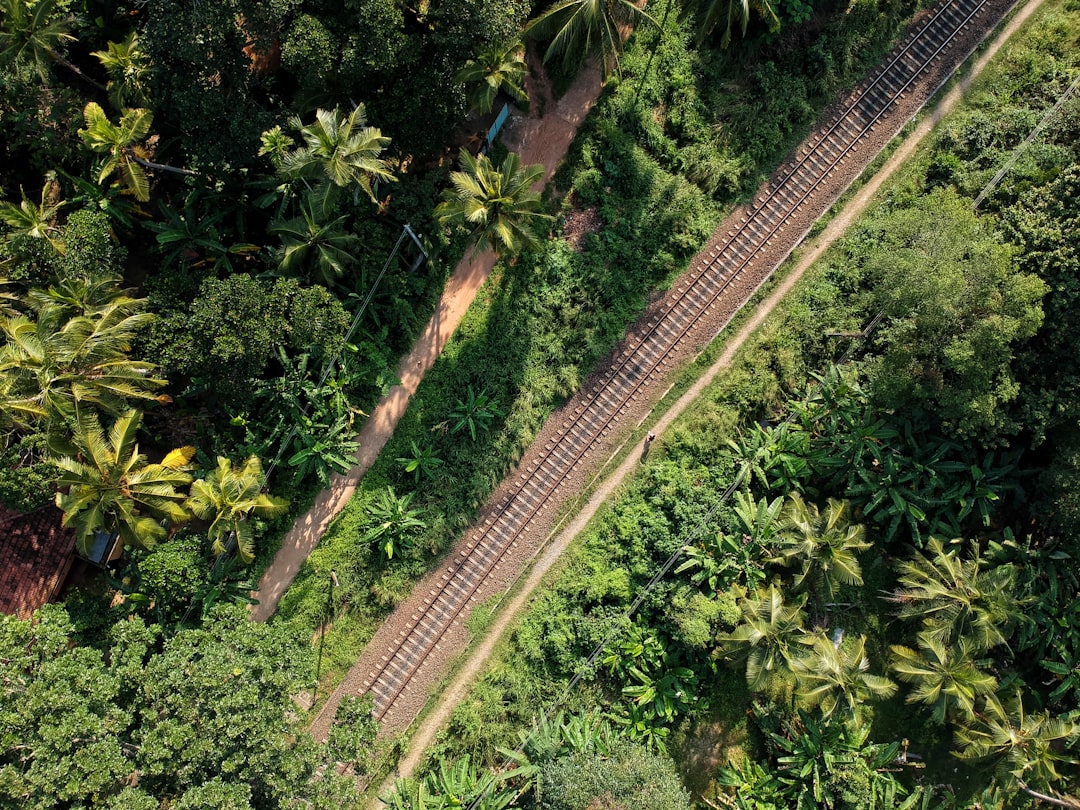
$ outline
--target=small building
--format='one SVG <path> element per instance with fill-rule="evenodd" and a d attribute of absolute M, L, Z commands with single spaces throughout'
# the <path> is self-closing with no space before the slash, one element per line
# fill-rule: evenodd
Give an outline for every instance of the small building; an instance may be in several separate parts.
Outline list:
<path fill-rule="evenodd" d="M 50 504 L 28 513 L 19 513 L 0 506 L 0 612 L 27 620 L 38 609 L 59 595 L 70 575 L 78 579 L 88 563 L 100 569 L 119 557 L 123 549 L 116 534 L 98 531 L 92 548 L 85 555 L 77 552 L 74 534 L 62 526 L 62 511 Z M 79 568 L 72 574 L 72 566 L 77 563 Z"/>
<path fill-rule="evenodd" d="M 23 514 L 0 507 L 0 612 L 12 614 L 24 619 L 59 594 L 75 559 L 75 536 L 61 525 L 62 512 L 53 505 L 49 504 L 33 511 Z"/>

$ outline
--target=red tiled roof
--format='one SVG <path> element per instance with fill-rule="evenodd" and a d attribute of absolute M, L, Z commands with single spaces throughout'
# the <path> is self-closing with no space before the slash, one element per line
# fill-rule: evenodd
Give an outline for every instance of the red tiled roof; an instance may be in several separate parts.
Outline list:
<path fill-rule="evenodd" d="M 62 513 L 54 505 L 47 505 L 30 513 L 21 514 L 0 508 L 0 612 L 17 615 L 21 618 L 29 618 L 33 611 L 45 604 L 55 595 L 63 583 L 73 560 L 75 543 L 74 536 L 61 526 Z"/>

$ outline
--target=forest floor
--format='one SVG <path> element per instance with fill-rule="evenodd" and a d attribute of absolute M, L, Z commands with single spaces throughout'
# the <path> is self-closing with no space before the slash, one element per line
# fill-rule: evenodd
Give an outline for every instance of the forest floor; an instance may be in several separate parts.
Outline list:
<path fill-rule="evenodd" d="M 494 266 L 495 254 L 489 250 L 478 254 L 466 253 L 449 279 L 433 315 L 411 350 L 398 364 L 399 381 L 375 407 L 357 437 L 360 446 L 356 454 L 356 464 L 347 474 L 334 476 L 328 489 L 322 491 L 306 514 L 300 515 L 282 540 L 282 546 L 261 577 L 255 597 L 259 600 L 250 613 L 255 621 L 266 621 L 273 615 L 280 600 L 334 518 L 342 510 L 390 437 L 422 380 L 461 321 Z M 551 85 L 541 67 L 534 66 L 526 81 L 530 99 L 530 113 L 510 115 L 501 139 L 509 151 L 517 152 L 524 164 L 543 164 L 546 173 L 537 190 L 546 185 L 564 158 L 579 128 L 598 98 L 602 88 L 599 67 L 593 63 L 580 73 L 567 92 L 556 101 L 552 98 Z"/>
<path fill-rule="evenodd" d="M 1012 35 L 1041 4 L 1043 0 L 1033 0 L 1025 4 L 972 63 L 970 67 L 920 120 L 884 163 L 838 211 L 821 234 L 803 245 L 775 289 L 762 301 L 737 333 L 726 341 L 724 351 L 669 408 L 665 399 L 645 420 L 656 420 L 650 429 L 659 436 L 698 398 L 720 373 L 731 366 L 738 351 L 829 246 L 841 236 L 869 206 L 883 183 L 913 155 L 917 147 L 943 117 L 956 107 L 969 86 Z M 641 466 L 641 455 L 632 451 L 595 488 L 587 503 L 557 535 L 552 538 L 521 584 L 504 604 L 500 605 L 497 615 L 478 640 L 458 662 L 453 677 L 440 691 L 438 699 L 410 735 L 406 754 L 376 794 L 381 795 L 392 788 L 394 779 L 414 775 L 428 748 L 484 669 L 497 645 L 525 608 L 533 592 L 564 551 L 626 478 Z M 376 799 L 371 810 L 384 806 Z"/>

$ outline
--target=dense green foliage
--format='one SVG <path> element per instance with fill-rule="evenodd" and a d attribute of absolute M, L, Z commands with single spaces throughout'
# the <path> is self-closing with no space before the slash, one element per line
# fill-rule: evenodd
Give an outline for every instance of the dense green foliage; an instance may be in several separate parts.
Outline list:
<path fill-rule="evenodd" d="M 98 626 L 78 628 L 61 607 L 49 606 L 30 624 L 5 616 L 0 622 L 0 665 L 3 700 L 0 728 L 5 750 L 0 758 L 0 805 L 34 808 L 108 807 L 112 808 L 197 807 L 261 808 L 292 807 L 298 799 L 313 807 L 340 808 L 350 795 L 351 785 L 330 773 L 313 780 L 325 753 L 287 720 L 293 692 L 305 678 L 309 659 L 295 657 L 295 641 L 266 626 L 252 625 L 236 610 L 217 610 L 200 629 L 185 629 L 171 636 L 137 618 L 98 617 Z"/>
<path fill-rule="evenodd" d="M 981 182 L 973 190 L 942 181 L 936 170 L 970 107 L 958 113 L 884 193 L 882 201 L 831 251 L 696 407 L 662 437 L 642 470 L 569 555 L 429 756 L 439 762 L 462 752 L 494 766 L 534 723 L 535 706 L 562 694 L 573 673 L 584 675 L 563 705 L 568 714 L 600 710 L 624 735 L 675 754 L 690 785 L 715 804 L 745 808 L 805 807 L 1030 806 L 1033 798 L 1075 795 L 1077 724 L 1075 601 L 1076 452 L 1067 328 L 1070 296 L 1045 296 L 1079 271 L 1072 253 L 1070 186 L 1079 160 L 1068 118 L 1033 147 L 1042 161 L 1036 173 L 1021 160 L 976 218 L 970 200 L 997 168 L 981 151 L 952 166 L 961 178 L 979 161 Z M 1006 119 L 1022 104 L 1031 123 L 1054 101 L 1052 88 L 1036 98 L 1002 93 L 1047 66 L 1040 56 L 1076 34 L 1075 12 L 1049 11 L 982 81 L 972 106 L 988 105 L 982 123 Z M 883 318 L 842 367 L 832 366 L 850 344 L 826 333 L 858 331 L 880 311 Z M 674 575 L 643 594 L 646 581 L 681 545 L 684 559 Z M 719 494 L 742 468 L 744 493 L 720 505 Z M 1070 63 L 1062 56 L 1048 84 L 1061 89 Z M 623 611 L 639 595 L 645 600 L 629 620 Z M 596 664 L 581 666 L 598 645 L 605 645 Z"/>
<path fill-rule="evenodd" d="M 246 573 L 217 554 L 234 544 L 247 562 L 281 501 L 260 494 L 261 457 L 275 459 L 273 485 L 301 494 L 350 466 L 356 419 L 392 381 L 395 358 L 421 324 L 446 267 L 398 255 L 355 332 L 349 329 L 405 220 L 446 260 L 462 245 L 437 224 L 435 204 L 450 172 L 433 160 L 464 113 L 469 69 L 513 53 L 528 7 L 491 0 L 443 0 L 414 7 L 380 2 L 116 3 L 92 19 L 62 0 L 7 0 L 0 35 L 0 143 L 3 293 L 2 414 L 5 504 L 36 505 L 31 485 L 72 484 L 60 502 L 79 531 L 120 530 L 134 550 L 110 584 L 122 598 L 108 615 L 49 609 L 33 625 L 4 620 L 1 791 L 20 806 L 207 807 L 344 806 L 347 794 L 326 759 L 369 767 L 373 730 L 367 703 L 347 702 L 326 755 L 290 725 L 290 697 L 306 684 L 309 638 L 326 618 L 326 572 L 335 570 L 329 671 L 338 670 L 472 516 L 554 407 L 573 391 L 656 290 L 678 274 L 729 205 L 756 186 L 829 99 L 882 52 L 913 4 L 896 0 L 817 9 L 806 3 L 703 3 L 643 24 L 625 45 L 611 36 L 617 2 L 593 21 L 620 66 L 544 203 L 565 237 L 532 244 L 514 219 L 486 235 L 529 250 L 495 272 L 484 296 L 419 392 L 392 442 L 283 604 L 279 625 L 254 629 L 229 604 L 247 601 Z M 1039 30 L 843 245 L 689 421 L 674 429 L 516 634 L 509 656 L 456 715 L 428 776 L 399 786 L 392 806 L 419 807 L 423 797 L 467 796 L 492 809 L 536 800 L 543 806 L 687 806 L 666 751 L 685 764 L 716 727 L 733 740 L 730 772 L 704 768 L 693 789 L 746 806 L 894 806 L 923 797 L 910 772 L 885 773 L 905 737 L 928 757 L 928 783 L 953 782 L 961 803 L 989 782 L 949 777 L 944 751 L 1000 766 L 996 785 L 1019 803 L 1023 790 L 1063 791 L 1075 730 L 1079 628 L 1074 627 L 1077 443 L 1070 321 L 1075 275 L 1076 105 L 991 196 L 978 217 L 968 203 L 1070 76 L 1072 18 L 1059 14 Z M 616 624 L 623 628 L 571 696 L 569 717 L 534 723 L 534 716 Z M 825 332 L 860 328 L 878 311 L 884 318 L 844 371 L 828 367 L 843 350 Z M 622 613 L 658 565 L 683 548 L 686 560 L 628 619 Z M 517 771 L 492 775 L 489 767 L 522 741 Z M 530 182 L 496 146 L 496 163 L 523 190 Z M 167 543 L 159 518 L 185 519 L 197 515 Z M 735 500 L 718 501 L 740 467 L 748 474 Z M 146 470 L 165 476 L 145 491 L 127 485 Z M 518 731 L 548 725 L 550 747 Z M 714 48 L 742 29 L 746 47 Z M 555 4 L 555 19 L 588 6 Z M 141 419 L 148 456 L 134 444 Z"/>
<path fill-rule="evenodd" d="M 803 131 L 834 89 L 866 66 L 895 30 L 904 7 L 890 5 L 886 15 L 837 15 L 822 32 L 832 47 L 861 43 L 826 82 L 792 45 L 804 37 L 794 30 L 786 42 L 741 52 L 692 49 L 693 25 L 670 15 L 662 39 L 649 27 L 630 41 L 622 58 L 623 81 L 612 80 L 555 178 L 561 193 L 549 209 L 568 238 L 547 240 L 538 251 L 522 253 L 515 264 L 497 267 L 489 285 L 415 395 L 394 436 L 283 601 L 278 615 L 314 629 L 322 612 L 322 572 L 337 570 L 342 582 L 340 597 L 350 616 L 331 629 L 327 647 L 347 663 L 374 629 L 374 624 L 470 520 L 495 485 L 519 457 L 549 412 L 577 389 L 594 363 L 620 338 L 628 322 L 647 305 L 649 291 L 670 282 L 714 228 L 723 209 L 756 184 L 760 172 L 779 161 L 790 137 Z M 409 538 L 413 547 L 386 566 L 384 550 L 362 542 L 376 522 L 377 508 L 388 485 L 398 498 L 415 491 L 412 507 L 422 509 L 425 528 Z M 802 87 L 800 114 L 780 105 L 762 114 L 760 107 L 777 99 L 742 62 L 747 60 Z M 459 431 L 457 413 L 482 394 L 498 407 L 489 430 Z M 428 465 L 430 474 L 408 469 L 409 460 L 431 457 L 444 463 Z M 598 215 L 598 227 L 580 231 L 574 224 L 582 214 Z M 775 137 L 751 143 L 748 137 L 775 124 Z M 702 169 L 726 166 L 723 183 Z M 717 86 L 743 88 L 741 93 L 717 95 Z M 656 50 L 656 64 L 643 76 L 650 52 Z M 642 104 L 634 103 L 640 84 Z"/>

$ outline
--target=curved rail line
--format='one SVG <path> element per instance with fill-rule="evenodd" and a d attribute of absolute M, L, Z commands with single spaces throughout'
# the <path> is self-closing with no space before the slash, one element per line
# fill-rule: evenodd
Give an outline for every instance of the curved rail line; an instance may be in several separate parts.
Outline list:
<path fill-rule="evenodd" d="M 609 374 L 587 394 L 562 425 L 558 438 L 547 443 L 540 458 L 519 475 L 518 486 L 471 537 L 465 549 L 449 564 L 427 596 L 423 612 L 412 615 L 408 626 L 364 681 L 364 690 L 374 695 L 376 719 L 383 719 L 451 626 L 460 619 L 480 587 L 571 474 L 614 428 L 621 415 L 631 406 L 644 384 L 662 373 L 705 316 L 731 286 L 771 244 L 792 217 L 814 196 L 904 94 L 909 91 L 992 0 L 945 0 L 898 46 L 880 69 L 849 96 L 850 102 L 810 139 L 765 188 L 741 220 L 678 285 L 668 304 L 649 321 L 643 333 L 617 357 Z M 767 277 L 778 262 L 773 262 L 761 278 Z"/>

